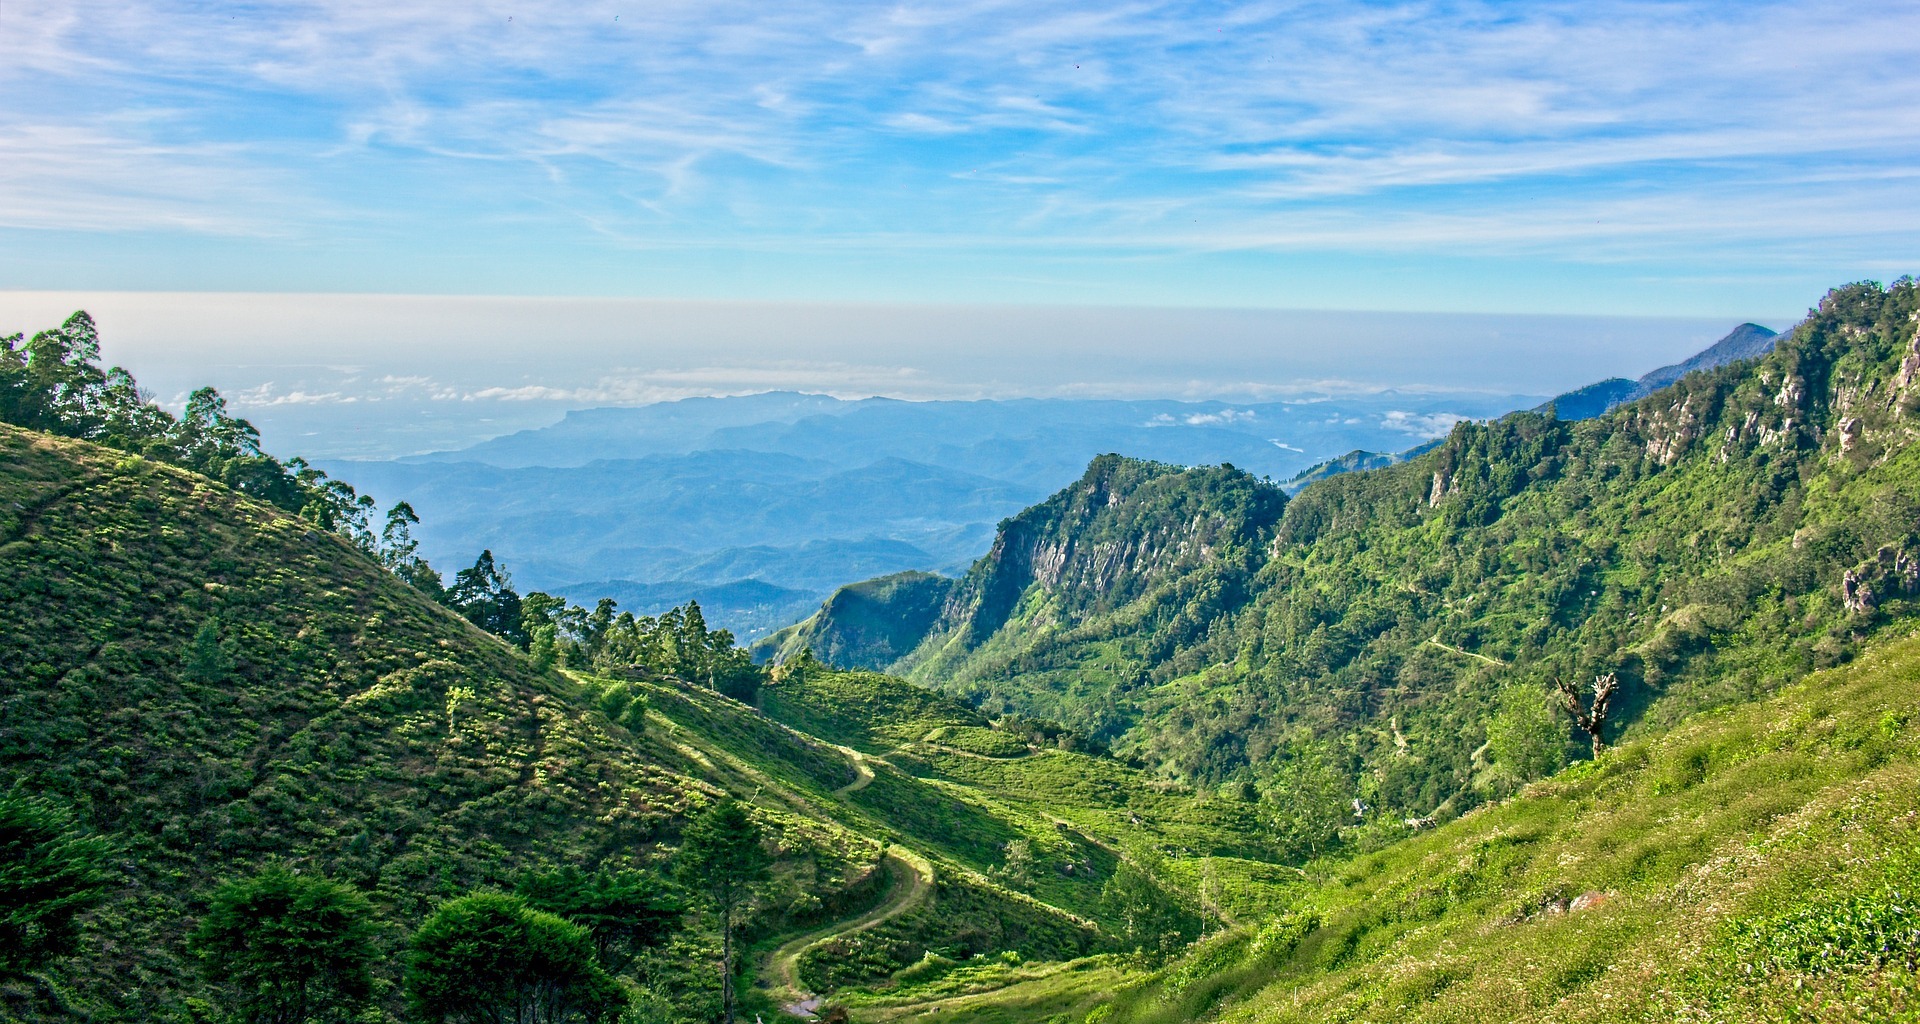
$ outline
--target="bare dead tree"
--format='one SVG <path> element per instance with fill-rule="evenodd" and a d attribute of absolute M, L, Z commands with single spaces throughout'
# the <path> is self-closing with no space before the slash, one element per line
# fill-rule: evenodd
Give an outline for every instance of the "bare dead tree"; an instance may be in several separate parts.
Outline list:
<path fill-rule="evenodd" d="M 1619 688 L 1616 673 L 1609 672 L 1594 678 L 1590 703 L 1583 699 L 1582 686 L 1563 680 L 1556 681 L 1557 692 L 1562 706 L 1579 727 L 1591 737 L 1593 755 L 1597 758 L 1604 747 L 1603 730 L 1608 717 L 1611 700 Z"/>

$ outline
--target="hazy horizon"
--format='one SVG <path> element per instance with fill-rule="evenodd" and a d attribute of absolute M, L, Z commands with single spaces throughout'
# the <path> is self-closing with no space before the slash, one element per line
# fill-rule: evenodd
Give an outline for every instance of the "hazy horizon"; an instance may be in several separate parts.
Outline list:
<path fill-rule="evenodd" d="M 0 332 L 38 331 L 85 307 L 99 322 L 105 360 L 127 366 L 162 403 L 176 407 L 190 388 L 211 384 L 261 427 L 270 449 L 313 457 L 387 457 L 449 448 L 556 421 L 568 410 L 779 390 L 912 400 L 1035 397 L 1144 398 L 1243 402 L 1402 390 L 1544 397 L 1609 376 L 1634 376 L 1694 354 L 1736 326 L 1738 320 L 1338 311 L 979 305 L 676 302 L 652 300 L 479 297 L 0 292 Z"/>

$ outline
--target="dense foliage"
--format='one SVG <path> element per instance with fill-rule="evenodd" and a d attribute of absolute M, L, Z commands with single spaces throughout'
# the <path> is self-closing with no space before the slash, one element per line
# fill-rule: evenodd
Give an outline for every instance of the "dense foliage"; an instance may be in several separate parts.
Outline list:
<path fill-rule="evenodd" d="M 656 617 L 617 611 L 616 601 L 602 598 L 591 611 L 536 591 L 525 598 L 521 633 L 528 638 L 530 648 L 537 661 L 611 676 L 679 680 L 701 684 L 742 701 L 752 702 L 764 675 L 727 629 L 709 629 L 698 602 L 672 608 Z"/>
<path fill-rule="evenodd" d="M 367 519 L 374 504 L 354 489 L 297 459 L 284 463 L 261 450 L 258 431 L 247 421 L 228 414 L 225 400 L 211 387 L 192 392 L 178 419 L 152 402 L 126 369 L 99 367 L 99 337 L 92 318 L 83 311 L 74 313 L 61 327 L 38 332 L 27 340 L 21 334 L 0 338 L 0 421 L 64 437 L 80 438 L 189 469 L 372 546 Z"/>
<path fill-rule="evenodd" d="M 413 935 L 405 981 L 413 1019 L 441 1024 L 588 1024 L 616 1020 L 626 1001 L 617 984 L 597 964 L 589 931 L 556 915 L 528 907 L 522 898 L 502 893 L 482 892 L 452 900 L 441 906 Z"/>
<path fill-rule="evenodd" d="M 1357 843 L 1389 838 L 1407 821 L 1441 820 L 1562 765 L 1574 754 L 1572 719 L 1542 718 L 1538 703 L 1561 682 L 1618 681 L 1602 740 L 1667 725 L 1693 710 L 1770 692 L 1814 668 L 1846 659 L 1864 633 L 1908 606 L 1920 584 L 1920 475 L 1910 441 L 1920 388 L 1914 319 L 1920 291 L 1906 278 L 1889 287 L 1863 283 L 1834 291 L 1766 357 L 1701 373 L 1599 418 L 1573 423 L 1530 412 L 1459 426 L 1435 449 L 1401 465 L 1325 478 L 1288 501 L 1229 471 L 1098 461 L 1081 483 L 1006 524 L 993 551 L 952 591 L 945 616 L 894 669 L 992 710 L 1044 716 L 1113 740 L 1114 749 L 1181 779 L 1251 785 L 1279 820 L 1296 816 L 1303 761 L 1331 769 L 1356 812 L 1341 831 Z M 795 631 L 791 645 L 836 631 L 826 613 Z"/>
<path fill-rule="evenodd" d="M 104 840 L 79 833 L 68 813 L 44 799 L 25 796 L 17 790 L 0 793 L 0 979 L 20 976 L 74 950 L 80 916 L 106 899 L 109 880 L 106 861 L 111 849 Z"/>
<path fill-rule="evenodd" d="M 274 865 L 256 876 L 227 883 L 214 892 L 208 910 L 188 940 L 210 982 L 229 991 L 228 1003 L 243 1024 L 299 1024 L 319 1020 L 347 1020 L 372 997 L 373 974 L 371 968 L 378 955 L 372 906 L 359 890 L 319 877 L 299 875 Z"/>

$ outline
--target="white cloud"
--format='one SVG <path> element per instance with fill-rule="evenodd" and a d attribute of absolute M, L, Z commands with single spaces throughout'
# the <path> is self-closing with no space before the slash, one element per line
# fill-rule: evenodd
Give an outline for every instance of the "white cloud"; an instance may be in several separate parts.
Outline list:
<path fill-rule="evenodd" d="M 297 388 L 284 391 L 278 390 L 272 381 L 252 388 L 238 390 L 227 396 L 231 406 L 237 410 L 243 410 L 295 406 L 355 404 L 363 400 L 363 396 L 334 391 L 316 393 Z M 176 405 L 185 402 L 183 397 L 176 400 Z"/>
<path fill-rule="evenodd" d="M 1445 435 L 1458 423 L 1467 421 L 1469 417 L 1447 412 L 1429 413 L 1423 414 L 1396 410 L 1385 413 L 1380 423 L 1381 428 L 1400 431 L 1422 438 L 1429 439 Z"/>
<path fill-rule="evenodd" d="M 1251 410 L 1225 409 L 1215 412 L 1189 414 L 1184 420 L 1186 424 L 1194 426 L 1251 422 L 1257 418 L 1257 414 Z"/>
<path fill-rule="evenodd" d="M 607 245 L 791 246 L 809 250 L 1027 247 L 1185 253 L 1248 249 L 1527 253 L 1562 245 L 1582 260 L 1836 238 L 1882 255 L 1920 227 L 1910 174 L 1920 155 L 1920 77 L 1910 40 L 1920 37 L 1920 7 L 1863 3 L 1549 2 L 1530 5 L 1126 2 L 1093 9 L 1075 2 L 854 5 L 519 0 L 510 6 L 328 0 L 213 6 L 166 0 L 68 0 L 7 7 L 8 61 L 0 70 L 0 222 L 19 227 L 222 234 L 319 232 L 401 246 L 480 221 L 560 252 L 589 232 Z"/>

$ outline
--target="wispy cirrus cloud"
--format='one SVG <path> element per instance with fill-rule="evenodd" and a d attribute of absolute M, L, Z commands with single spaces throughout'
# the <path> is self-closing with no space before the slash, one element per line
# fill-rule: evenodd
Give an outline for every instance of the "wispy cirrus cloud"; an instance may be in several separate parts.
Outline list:
<path fill-rule="evenodd" d="M 0 80 L 11 100 L 0 112 L 0 229 L 275 238 L 320 262 L 334 278 L 379 287 L 352 254 L 377 246 L 417 280 L 458 280 L 481 245 L 494 279 L 590 272 L 609 280 L 730 280 L 724 266 L 692 271 L 635 253 L 704 247 L 796 253 L 787 266 L 856 295 L 874 262 L 938 295 L 956 266 L 971 279 L 1146 280 L 1150 270 L 1241 252 L 1536 259 L 1712 266 L 1733 259 L 1800 267 L 1810 245 L 1881 263 L 1912 257 L 1920 206 L 1908 180 L 1920 148 L 1920 8 L 1862 3 L 1565 2 L 1197 3 L 738 3 L 521 0 L 464 5 L 328 0 L 225 4 L 29 0 L 0 12 L 9 49 Z M 941 249 L 967 254 L 917 272 L 896 255 Z"/>

